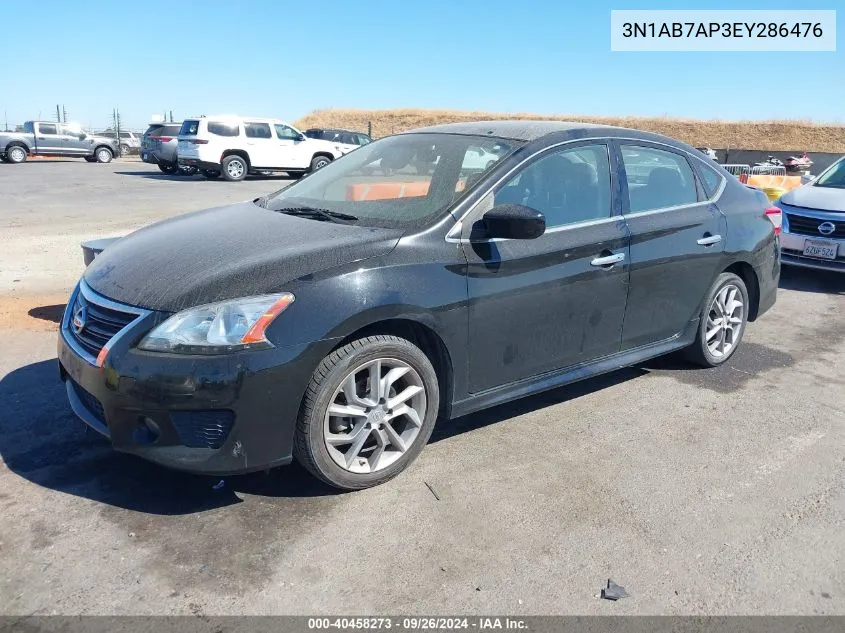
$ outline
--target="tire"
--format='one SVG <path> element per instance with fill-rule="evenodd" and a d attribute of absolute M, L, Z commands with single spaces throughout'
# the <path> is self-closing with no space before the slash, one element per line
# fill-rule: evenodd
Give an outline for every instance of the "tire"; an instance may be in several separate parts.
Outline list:
<path fill-rule="evenodd" d="M 124 144 L 120 145 L 120 156 L 122 157 L 131 155 L 130 154 L 130 148 L 127 144 Z"/>
<path fill-rule="evenodd" d="M 310 171 L 313 172 L 324 167 L 330 163 L 333 159 L 323 155 L 313 156 L 310 166 Z"/>
<path fill-rule="evenodd" d="M 336 350 L 323 359 L 315 371 L 303 399 L 294 438 L 294 454 L 298 462 L 319 479 L 334 487 L 346 490 L 357 490 L 380 484 L 394 477 L 407 467 L 423 449 L 433 430 L 439 410 L 439 388 L 435 370 L 426 355 L 408 340 L 390 335 L 375 335 L 356 340 Z M 388 386 L 389 392 L 376 403 L 377 393 L 369 391 L 370 377 L 377 366 L 379 370 L 380 383 L 388 378 L 392 369 L 406 369 Z M 329 416 L 329 405 L 358 413 L 348 416 Z M 412 393 L 404 399 L 391 403 L 397 391 L 401 394 Z M 354 391 L 351 398 L 347 398 L 350 388 Z M 356 440 L 344 441 L 347 436 Z M 331 449 L 328 437 L 333 438 Z"/>
<path fill-rule="evenodd" d="M 708 292 L 702 309 L 698 331 L 694 343 L 685 350 L 685 355 L 690 362 L 704 367 L 716 367 L 727 362 L 739 347 L 746 327 L 750 305 L 748 292 L 745 283 L 738 275 L 726 272 L 719 275 Z M 727 316 L 732 324 L 727 329 L 724 325 L 725 306 L 729 308 Z"/>
<path fill-rule="evenodd" d="M 19 145 L 15 145 L 6 148 L 6 162 L 13 164 L 21 164 L 27 160 L 27 150 L 23 147 Z"/>
<path fill-rule="evenodd" d="M 177 166 L 177 172 L 179 175 L 188 177 L 196 175 L 199 171 L 198 167 L 186 165 Z"/>
<path fill-rule="evenodd" d="M 94 157 L 86 156 L 85 155 L 84 160 L 87 162 L 92 163 L 96 162 L 96 159 Z"/>
<path fill-rule="evenodd" d="M 179 169 L 176 164 L 168 162 L 158 162 L 158 168 L 164 173 L 170 175 L 176 174 Z"/>
<path fill-rule="evenodd" d="M 290 171 L 286 172 L 289 179 L 297 180 L 301 178 L 305 175 L 304 172 L 298 171 Z"/>
<path fill-rule="evenodd" d="M 203 169 L 201 169 L 200 172 L 205 178 L 211 179 L 215 179 L 221 177 L 221 173 L 218 171 Z"/>
<path fill-rule="evenodd" d="M 223 178 L 228 181 L 242 181 L 246 176 L 248 172 L 248 168 L 247 161 L 240 155 L 233 154 L 224 158 L 221 164 L 221 170 Z"/>
<path fill-rule="evenodd" d="M 109 163 L 113 158 L 113 154 L 111 150 L 105 147 L 99 147 L 95 152 L 94 157 L 97 163 Z"/>

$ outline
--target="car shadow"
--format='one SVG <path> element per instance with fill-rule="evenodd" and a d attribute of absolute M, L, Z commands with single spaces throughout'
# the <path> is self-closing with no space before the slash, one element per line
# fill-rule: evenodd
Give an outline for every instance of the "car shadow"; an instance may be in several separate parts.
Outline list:
<path fill-rule="evenodd" d="M 833 271 L 810 269 L 786 265 L 781 267 L 781 272 L 779 288 L 783 289 L 826 294 L 845 295 L 845 273 Z"/>
<path fill-rule="evenodd" d="M 59 324 L 61 321 L 67 304 L 56 304 L 54 305 L 39 306 L 32 308 L 28 311 L 28 315 L 33 318 Z"/>
<path fill-rule="evenodd" d="M 192 176 L 187 176 L 172 174 L 165 174 L 162 172 L 140 171 L 116 171 L 115 174 L 123 176 L 131 176 L 149 179 L 158 180 L 187 181 L 192 180 L 206 180 L 212 182 L 227 182 L 222 177 L 218 178 L 206 178 L 200 174 L 196 174 Z M 277 175 L 248 175 L 245 180 L 252 181 L 261 181 L 265 180 L 282 181 L 288 181 L 293 180 L 286 175 L 281 174 Z"/>
<path fill-rule="evenodd" d="M 188 474 L 160 467 L 136 457 L 115 452 L 107 441 L 76 418 L 68 405 L 64 386 L 58 376 L 57 362 L 55 358 L 24 366 L 11 372 L 0 380 L 0 457 L 10 471 L 40 486 L 138 512 L 160 515 L 178 515 L 194 513 L 240 503 L 239 493 L 282 498 L 315 497 L 338 494 L 336 490 L 318 481 L 297 465 L 270 471 L 224 478 Z"/>

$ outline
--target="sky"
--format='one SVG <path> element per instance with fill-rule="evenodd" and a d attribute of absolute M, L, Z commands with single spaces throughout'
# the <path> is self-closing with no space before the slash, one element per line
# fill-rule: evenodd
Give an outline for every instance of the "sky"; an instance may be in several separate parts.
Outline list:
<path fill-rule="evenodd" d="M 0 0 L 0 25 L 18 24 L 28 36 L 16 39 L 17 47 L 5 46 L 0 65 L 0 104 L 10 125 L 37 118 L 54 119 L 56 104 L 63 104 L 70 120 L 94 129 L 109 126 L 113 109 L 118 107 L 124 127 L 143 130 L 153 114 L 172 110 L 175 118 L 228 113 L 293 120 L 317 108 L 427 108 L 550 114 L 665 116 L 732 119 L 796 118 L 845 124 L 845 43 L 840 35 L 837 52 L 795 53 L 651 53 L 610 51 L 610 9 L 679 9 L 677 1 L 511 0 L 379 0 L 295 2 L 264 0 L 181 2 L 172 1 Z M 837 33 L 844 33 L 845 7 L 837 0 L 723 2 L 716 0 L 682 5 L 692 9 L 837 9 Z"/>

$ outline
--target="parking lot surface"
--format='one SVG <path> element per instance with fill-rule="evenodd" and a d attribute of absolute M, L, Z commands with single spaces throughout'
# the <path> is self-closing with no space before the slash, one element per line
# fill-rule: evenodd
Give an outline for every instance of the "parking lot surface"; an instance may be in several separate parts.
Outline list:
<path fill-rule="evenodd" d="M 180 474 L 117 453 L 71 414 L 55 365 L 56 322 L 82 267 L 81 240 L 119 234 L 178 213 L 253 198 L 283 186 L 286 181 L 264 178 L 235 183 L 163 175 L 153 166 L 125 160 L 104 165 L 55 160 L 0 168 L 0 614 L 406 614 L 410 613 L 615 614 L 845 614 L 845 275 L 785 270 L 776 307 L 747 329 L 743 346 L 727 367 L 695 370 L 672 356 L 439 425 L 422 456 L 394 481 L 367 491 L 340 495 L 314 481 L 297 466 L 222 480 Z M 615 603 L 596 598 L 609 577 L 631 595 Z"/>

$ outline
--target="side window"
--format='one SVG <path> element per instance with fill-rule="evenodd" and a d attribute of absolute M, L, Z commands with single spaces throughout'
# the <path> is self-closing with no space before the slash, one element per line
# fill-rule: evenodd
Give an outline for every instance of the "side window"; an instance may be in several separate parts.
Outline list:
<path fill-rule="evenodd" d="M 282 124 L 276 124 L 274 125 L 276 132 L 276 134 L 279 139 L 284 139 L 293 140 L 298 138 L 298 133 L 290 127 Z"/>
<path fill-rule="evenodd" d="M 522 170 L 494 194 L 494 204 L 523 204 L 544 213 L 549 228 L 586 221 L 611 217 L 611 189 L 608 147 L 602 143 L 562 150 L 546 155 L 532 163 Z"/>
<path fill-rule="evenodd" d="M 245 122 L 244 125 L 245 136 L 249 138 L 257 138 L 268 139 L 272 138 L 269 123 L 251 122 Z"/>
<path fill-rule="evenodd" d="M 371 142 L 371 140 L 369 136 L 362 134 L 358 134 L 357 137 L 359 146 L 360 145 L 365 145 Z"/>
<path fill-rule="evenodd" d="M 723 180 L 723 176 L 711 167 L 702 163 L 699 163 L 699 172 L 701 176 L 704 188 L 708 198 L 712 198 L 718 190 Z"/>
<path fill-rule="evenodd" d="M 345 144 L 356 145 L 357 141 L 356 137 L 351 133 L 344 132 L 339 134 L 339 142 Z"/>
<path fill-rule="evenodd" d="M 57 135 L 57 124 L 39 123 L 38 125 L 39 133 L 47 135 Z"/>
<path fill-rule="evenodd" d="M 687 204 L 692 204 L 698 201 L 695 179 L 693 172 L 686 158 L 673 152 L 640 146 L 623 145 L 621 149 L 627 179 L 631 213 L 664 208 Z"/>
<path fill-rule="evenodd" d="M 239 136 L 239 125 L 236 123 L 228 123 L 209 121 L 207 125 L 208 132 L 219 136 L 232 137 Z M 183 123 L 183 130 L 182 134 L 185 134 L 184 129 L 185 125 Z M 196 134 L 195 130 L 192 134 Z"/>

